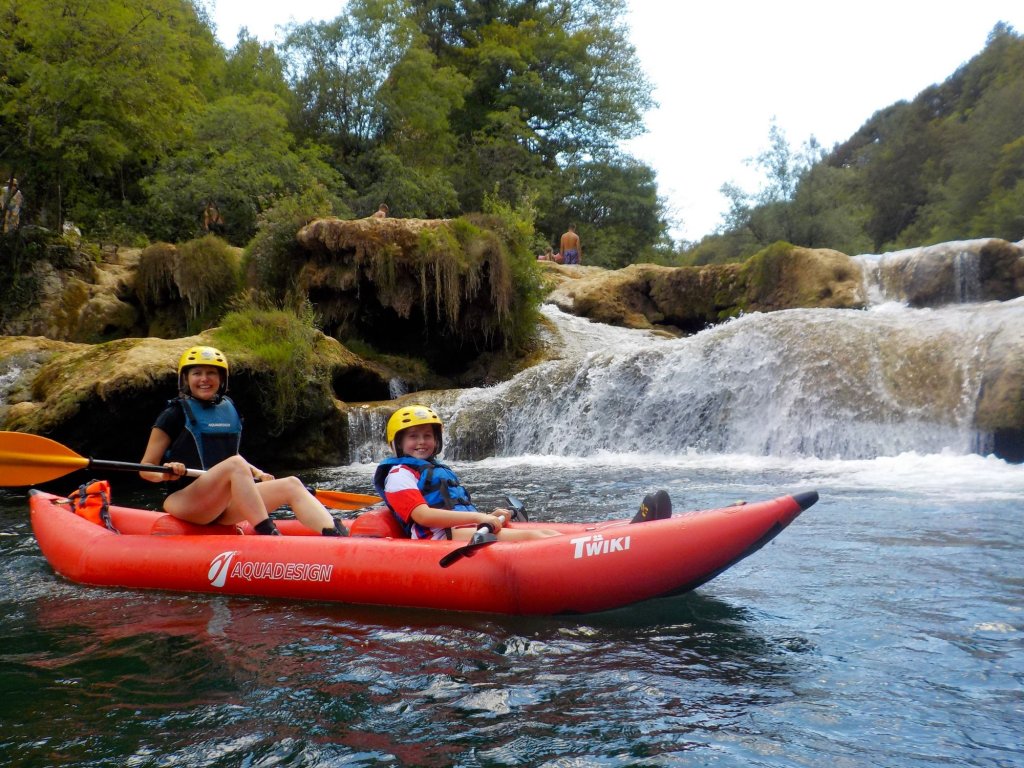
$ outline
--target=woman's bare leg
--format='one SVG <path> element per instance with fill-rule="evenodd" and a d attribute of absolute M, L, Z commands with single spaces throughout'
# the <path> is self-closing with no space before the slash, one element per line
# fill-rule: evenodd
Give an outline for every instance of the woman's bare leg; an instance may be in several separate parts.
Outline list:
<path fill-rule="evenodd" d="M 320 534 L 325 529 L 334 529 L 334 518 L 322 504 L 309 492 L 301 481 L 295 477 L 287 477 L 259 483 L 256 487 L 266 509 L 272 510 L 284 505 L 290 506 L 296 517 L 304 526 Z"/>
<path fill-rule="evenodd" d="M 233 456 L 217 464 L 187 487 L 173 493 L 165 499 L 164 510 L 182 520 L 200 524 L 208 524 L 220 518 L 220 522 L 231 524 L 247 521 L 255 526 L 268 518 L 268 511 L 254 481 L 248 463 L 240 456 Z"/>

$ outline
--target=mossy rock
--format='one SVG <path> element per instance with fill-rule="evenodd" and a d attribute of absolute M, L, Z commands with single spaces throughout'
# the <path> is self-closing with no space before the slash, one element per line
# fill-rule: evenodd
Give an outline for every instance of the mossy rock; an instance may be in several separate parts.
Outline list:
<path fill-rule="evenodd" d="M 612 271 L 595 268 L 562 268 L 552 273 L 560 275 L 561 283 L 548 297 L 563 310 L 597 321 L 632 328 L 662 328 L 671 332 L 693 333 L 743 312 L 770 311 L 802 307 L 861 308 L 865 305 L 860 267 L 845 254 L 825 249 L 807 249 L 779 243 L 753 257 L 747 263 L 675 268 L 649 264 L 639 264 Z"/>
<path fill-rule="evenodd" d="M 325 330 L 340 339 L 356 336 L 384 354 L 423 358 L 439 376 L 456 377 L 473 367 L 481 355 L 518 350 L 527 344 L 536 320 L 536 307 L 541 294 L 539 274 L 532 257 L 512 238 L 502 235 L 499 220 L 477 215 L 453 220 L 386 219 L 317 219 L 299 231 L 297 239 L 307 257 L 295 274 L 295 290 L 314 305 Z"/>
<path fill-rule="evenodd" d="M 214 331 L 179 339 L 126 339 L 94 345 L 52 341 L 35 337 L 0 337 L 0 359 L 4 368 L 6 392 L 0 392 L 0 428 L 46 435 L 85 455 L 135 462 L 142 456 L 154 418 L 176 391 L 176 364 L 182 352 L 190 346 L 219 344 Z M 332 386 L 364 368 L 363 363 L 332 338 L 318 334 L 311 352 L 327 371 L 326 386 L 297 370 L 288 384 L 295 387 L 304 408 L 271 438 L 271 426 L 277 423 L 267 393 L 276 388 L 275 374 L 263 361 L 243 350 L 223 347 L 231 364 L 230 394 L 246 419 L 242 450 L 249 459 L 272 466 L 336 465 L 348 460 L 347 423 L 344 406 L 334 395 Z M 379 374 L 371 369 L 362 373 L 369 381 Z M 376 381 L 376 393 L 387 382 Z"/>
<path fill-rule="evenodd" d="M 807 307 L 832 308 L 863 308 L 867 302 L 862 290 L 863 278 L 861 267 L 847 255 L 831 249 L 810 249 L 779 242 L 756 254 L 741 266 L 739 278 L 746 283 L 745 304 L 749 311 L 774 311 L 785 309 Z"/>

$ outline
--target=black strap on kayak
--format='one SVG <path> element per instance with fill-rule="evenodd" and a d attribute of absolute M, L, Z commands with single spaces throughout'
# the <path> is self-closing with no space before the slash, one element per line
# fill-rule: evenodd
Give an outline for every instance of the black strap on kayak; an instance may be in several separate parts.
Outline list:
<path fill-rule="evenodd" d="M 120 533 L 113 525 L 110 513 L 110 502 L 111 498 L 109 481 L 104 480 L 93 480 L 80 486 L 67 498 L 72 512 L 92 522 L 103 525 L 109 530 L 115 533 Z"/>

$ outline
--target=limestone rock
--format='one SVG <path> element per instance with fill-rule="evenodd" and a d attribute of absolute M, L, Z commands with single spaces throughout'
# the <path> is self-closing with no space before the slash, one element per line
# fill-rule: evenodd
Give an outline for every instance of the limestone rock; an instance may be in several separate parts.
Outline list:
<path fill-rule="evenodd" d="M 52 339 L 82 342 L 95 342 L 132 335 L 137 328 L 139 318 L 138 309 L 131 301 L 134 291 L 135 266 L 138 259 L 137 249 L 120 252 L 118 259 L 111 262 L 95 262 L 83 257 L 75 258 L 73 268 L 58 270 L 48 261 L 38 261 L 33 266 L 37 287 L 38 302 L 28 311 L 8 322 L 2 331 L 12 335 L 41 336 Z"/>
<path fill-rule="evenodd" d="M 744 264 L 709 265 L 701 267 L 667 267 L 648 264 L 631 265 L 620 270 L 610 271 L 598 268 L 558 267 L 559 283 L 548 298 L 564 310 L 596 321 L 634 328 L 662 327 L 690 333 L 744 312 L 777 310 L 803 307 L 862 308 L 865 304 L 861 267 L 846 255 L 834 250 L 810 249 L 778 244 L 755 256 Z"/>
<path fill-rule="evenodd" d="M 190 346 L 215 343 L 209 333 L 180 339 L 124 339 L 96 345 L 54 341 L 39 337 L 0 337 L 0 428 L 46 435 L 85 455 L 135 462 L 142 456 L 154 418 L 176 391 L 176 364 L 181 353 Z M 252 460 L 299 466 L 343 463 L 347 456 L 347 423 L 343 405 L 334 395 L 334 388 L 346 389 L 352 377 L 372 377 L 374 373 L 334 339 L 321 335 L 316 343 L 316 358 L 329 369 L 330 386 L 322 387 L 298 377 L 287 385 L 301 388 L 302 409 L 278 436 L 268 437 L 269 408 L 265 393 L 274 390 L 272 375 L 255 357 L 242 351 L 227 352 L 231 366 L 230 393 L 247 421 L 242 451 Z M 377 389 L 387 391 L 385 381 Z"/>
<path fill-rule="evenodd" d="M 315 305 L 325 330 L 337 338 L 358 337 L 384 353 L 424 359 L 441 376 L 460 376 L 483 355 L 515 347 L 527 338 L 532 311 L 523 297 L 528 291 L 523 280 L 515 280 L 517 266 L 522 267 L 522 255 L 494 217 L 468 216 L 455 220 L 383 219 L 370 218 L 353 220 L 318 219 L 300 229 L 296 238 L 308 256 L 296 274 L 295 287 Z"/>

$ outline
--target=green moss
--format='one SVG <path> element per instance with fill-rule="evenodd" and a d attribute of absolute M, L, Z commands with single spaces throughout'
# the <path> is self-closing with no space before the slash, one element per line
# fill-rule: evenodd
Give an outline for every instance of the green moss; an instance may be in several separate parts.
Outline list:
<path fill-rule="evenodd" d="M 169 318 L 166 309 L 181 304 L 182 314 L 178 327 L 170 330 L 179 332 L 194 333 L 211 327 L 217 323 L 227 303 L 238 290 L 241 283 L 241 260 L 237 251 L 216 235 L 208 235 L 176 246 L 168 243 L 158 243 L 145 248 L 140 256 L 136 286 L 136 294 L 147 318 L 158 318 L 161 326 L 166 325 Z"/>
<path fill-rule="evenodd" d="M 151 310 L 179 297 L 174 280 L 174 265 L 177 258 L 177 248 L 169 243 L 160 242 L 147 247 L 140 253 L 136 281 L 136 294 L 145 309 Z"/>
<path fill-rule="evenodd" d="M 240 259 L 236 251 L 220 238 L 213 234 L 181 244 L 178 249 L 178 257 L 174 265 L 174 282 L 180 294 L 189 306 L 193 320 L 205 315 L 217 316 L 218 312 L 236 292 L 240 285 Z"/>
<path fill-rule="evenodd" d="M 782 241 L 778 241 L 750 257 L 744 265 L 742 271 L 746 275 L 749 285 L 759 288 L 766 285 L 776 285 L 779 278 L 786 259 L 790 256 L 794 248 L 792 244 Z"/>
<path fill-rule="evenodd" d="M 266 404 L 265 413 L 272 435 L 281 434 L 290 422 L 303 414 L 303 394 L 307 385 L 329 387 L 329 370 L 316 353 L 316 342 L 323 335 L 312 325 L 312 312 L 303 315 L 287 310 L 247 309 L 228 313 L 214 334 L 217 344 L 229 357 L 248 361 L 250 366 L 261 375 L 252 377 L 264 395 Z"/>

